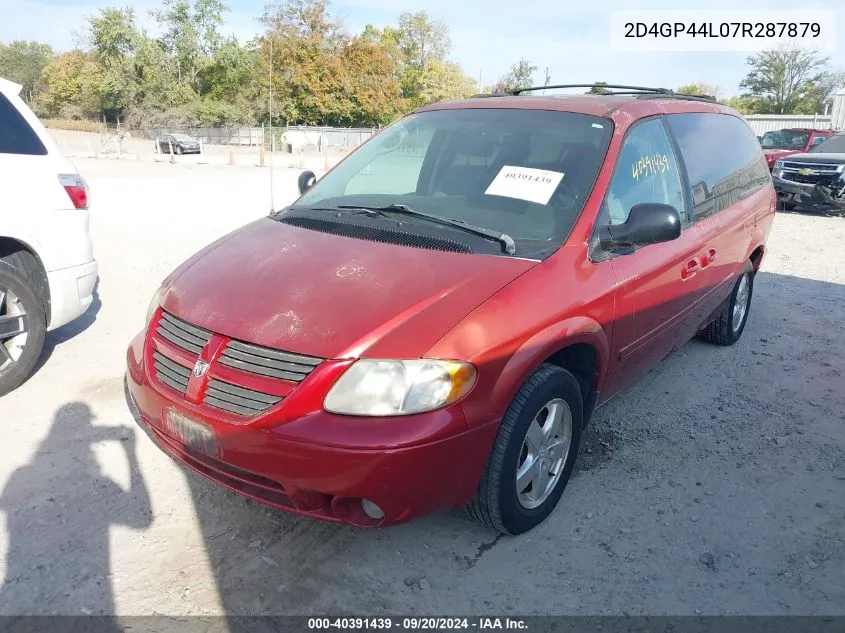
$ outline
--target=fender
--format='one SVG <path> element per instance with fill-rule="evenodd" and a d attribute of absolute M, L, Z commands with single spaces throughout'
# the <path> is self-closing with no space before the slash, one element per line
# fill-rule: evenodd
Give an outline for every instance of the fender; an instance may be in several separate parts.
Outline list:
<path fill-rule="evenodd" d="M 0 239 L 10 239 L 19 242 L 34 255 L 45 271 L 51 270 L 49 261 L 45 261 L 42 255 L 43 250 L 40 244 L 34 235 L 24 230 L 13 225 L 12 227 L 4 226 L 0 235 Z"/>
<path fill-rule="evenodd" d="M 558 322 L 536 333 L 521 344 L 507 361 L 491 390 L 490 399 L 496 408 L 504 413 L 522 384 L 537 367 L 552 355 L 573 344 L 583 343 L 591 346 L 596 352 L 597 367 L 592 386 L 593 390 L 598 390 L 603 382 L 607 371 L 610 348 L 608 334 L 600 324 L 588 317 L 578 316 Z"/>

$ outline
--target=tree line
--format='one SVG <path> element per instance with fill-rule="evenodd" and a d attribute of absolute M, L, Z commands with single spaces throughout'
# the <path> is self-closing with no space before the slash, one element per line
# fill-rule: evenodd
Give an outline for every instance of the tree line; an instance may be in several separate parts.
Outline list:
<path fill-rule="evenodd" d="M 349 34 L 340 22 L 329 13 L 327 0 L 283 0 L 267 5 L 261 19 L 265 32 L 243 44 L 220 33 L 227 8 L 222 0 L 163 0 L 161 8 L 151 12 L 160 33 L 154 37 L 140 26 L 133 7 L 104 7 L 87 20 L 75 50 L 56 53 L 47 44 L 25 40 L 0 45 L 0 75 L 23 85 L 23 98 L 44 118 L 83 119 L 118 122 L 131 127 L 262 124 L 272 120 L 275 125 L 294 124 L 349 126 L 375 126 L 387 124 L 403 113 L 430 101 L 469 97 L 478 87 L 449 57 L 452 45 L 447 26 L 423 11 L 401 13 L 395 26 L 379 29 L 369 24 L 360 34 Z"/>
<path fill-rule="evenodd" d="M 450 59 L 452 44 L 447 25 L 422 11 L 401 13 L 395 25 L 379 28 L 368 24 L 361 33 L 351 35 L 329 11 L 328 0 L 279 0 L 267 5 L 260 19 L 265 31 L 245 43 L 221 33 L 227 8 L 223 0 L 162 0 L 161 7 L 150 12 L 158 27 L 155 37 L 140 25 L 133 7 L 107 7 L 88 18 L 73 50 L 57 53 L 44 43 L 23 40 L 0 45 L 0 75 L 23 85 L 23 97 L 42 118 L 95 120 L 120 123 L 129 127 L 159 127 L 266 124 L 285 125 L 380 126 L 427 102 L 467 97 L 479 91 L 496 92 L 552 83 L 548 72 L 536 83 L 537 66 L 522 58 L 490 86 L 481 87 Z M 830 59 L 814 51 L 782 47 L 748 57 L 748 73 L 740 85 L 744 92 L 723 102 L 743 113 L 813 114 L 825 112 L 836 90 L 845 83 L 845 74 L 830 69 Z M 717 87 L 700 82 L 681 86 L 677 91 L 718 96 Z M 602 92 L 601 81 L 588 92 Z"/>

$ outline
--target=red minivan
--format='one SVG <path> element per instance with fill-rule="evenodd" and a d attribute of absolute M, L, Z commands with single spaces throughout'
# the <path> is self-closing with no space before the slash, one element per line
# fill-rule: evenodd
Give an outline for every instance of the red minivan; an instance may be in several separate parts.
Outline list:
<path fill-rule="evenodd" d="M 571 475 L 584 429 L 593 411 L 695 335 L 718 345 L 733 345 L 742 334 L 777 202 L 765 158 L 753 132 L 737 113 L 712 101 L 662 90 L 612 86 L 610 94 L 535 96 L 533 89 L 428 105 L 400 119 L 355 151 L 317 182 L 310 171 L 300 177 L 301 196 L 294 204 L 227 235 L 190 258 L 166 279 L 150 304 L 146 328 L 132 341 L 127 353 L 129 402 L 140 425 L 166 453 L 206 477 L 263 504 L 316 518 L 369 527 L 397 524 L 444 508 L 465 506 L 476 519 L 502 533 L 519 534 L 542 522 L 556 506 Z"/>

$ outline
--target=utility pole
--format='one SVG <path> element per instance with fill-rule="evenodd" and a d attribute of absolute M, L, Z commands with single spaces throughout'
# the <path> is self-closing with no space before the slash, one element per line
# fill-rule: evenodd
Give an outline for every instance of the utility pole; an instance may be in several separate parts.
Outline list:
<path fill-rule="evenodd" d="M 273 66 L 274 62 L 273 49 L 273 37 L 271 33 L 270 44 L 270 59 L 269 70 L 270 74 L 269 89 L 269 119 L 270 141 L 270 186 L 271 212 L 275 212 L 274 199 L 273 156 L 274 151 L 273 119 Z"/>

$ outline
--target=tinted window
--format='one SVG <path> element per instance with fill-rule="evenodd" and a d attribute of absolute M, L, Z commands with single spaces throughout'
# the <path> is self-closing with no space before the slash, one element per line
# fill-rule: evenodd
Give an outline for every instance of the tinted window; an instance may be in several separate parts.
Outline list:
<path fill-rule="evenodd" d="M 666 119 L 678 142 L 689 179 L 696 220 L 720 211 L 759 190 L 770 180 L 770 174 L 760 144 L 745 122 L 736 117 L 729 115 L 695 113 L 670 115 Z"/>
<path fill-rule="evenodd" d="M 23 117 L 4 95 L 0 94 L 0 153 L 11 154 L 40 155 L 46 155 L 46 149 L 36 134 Z"/>
<path fill-rule="evenodd" d="M 832 136 L 823 143 L 813 147 L 811 151 L 821 153 L 845 153 L 845 134 Z"/>
<path fill-rule="evenodd" d="M 621 224 L 627 220 L 630 210 L 636 204 L 652 202 L 672 205 L 678 210 L 682 217 L 686 216 L 682 184 L 672 147 L 661 120 L 655 119 L 638 124 L 630 131 L 624 141 L 614 171 L 613 177 L 605 199 L 605 212 L 611 224 Z"/>
<path fill-rule="evenodd" d="M 575 113 L 523 109 L 475 109 L 425 111 L 406 117 L 378 134 L 316 183 L 294 207 L 331 207 L 353 204 L 375 205 L 404 204 L 415 210 L 467 222 L 510 235 L 516 242 L 518 256 L 545 257 L 561 245 L 579 216 L 603 161 L 612 131 L 612 123 L 607 119 Z"/>

